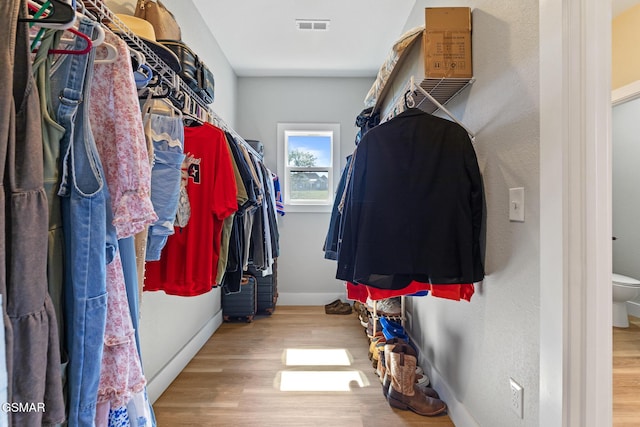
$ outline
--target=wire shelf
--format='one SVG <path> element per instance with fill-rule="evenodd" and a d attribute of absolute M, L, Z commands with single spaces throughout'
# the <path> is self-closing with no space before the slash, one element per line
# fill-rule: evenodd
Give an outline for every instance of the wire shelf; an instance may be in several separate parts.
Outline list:
<path fill-rule="evenodd" d="M 261 155 L 234 130 L 199 97 L 164 61 L 149 48 L 145 42 L 134 33 L 106 6 L 102 0 L 84 0 L 84 5 L 96 18 L 101 23 L 107 25 L 125 41 L 130 48 L 142 53 L 149 66 L 155 71 L 163 83 L 183 94 L 190 101 L 185 103 L 191 111 L 185 112 L 214 124 L 223 130 L 230 133 L 237 139 L 258 159 L 263 159 Z"/>

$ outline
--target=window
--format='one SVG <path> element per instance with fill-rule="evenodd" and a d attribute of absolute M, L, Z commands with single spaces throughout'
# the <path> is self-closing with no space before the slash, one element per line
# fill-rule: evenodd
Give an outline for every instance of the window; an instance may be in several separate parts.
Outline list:
<path fill-rule="evenodd" d="M 333 205 L 333 201 L 337 179 L 335 174 L 339 164 L 339 124 L 295 124 L 279 123 L 278 131 L 279 174 L 282 178 L 284 203 L 289 211 L 329 211 Z"/>

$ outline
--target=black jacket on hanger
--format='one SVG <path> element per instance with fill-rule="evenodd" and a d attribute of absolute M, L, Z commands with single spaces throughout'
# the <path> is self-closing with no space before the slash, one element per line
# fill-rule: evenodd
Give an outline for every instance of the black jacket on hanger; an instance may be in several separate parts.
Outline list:
<path fill-rule="evenodd" d="M 339 246 L 337 278 L 384 289 L 403 289 L 413 280 L 435 284 L 477 283 L 484 277 L 480 246 L 480 235 L 483 211 L 483 193 L 481 177 L 475 152 L 467 132 L 458 124 L 426 113 L 417 109 L 408 109 L 391 120 L 370 130 L 364 135 L 352 160 L 354 165 L 343 215 L 342 239 Z"/>

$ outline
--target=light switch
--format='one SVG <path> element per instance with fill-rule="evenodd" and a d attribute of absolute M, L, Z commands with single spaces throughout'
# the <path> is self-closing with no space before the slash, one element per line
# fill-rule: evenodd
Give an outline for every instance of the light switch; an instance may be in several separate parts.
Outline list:
<path fill-rule="evenodd" d="M 509 188 L 509 221 L 524 222 L 525 203 L 524 194 L 524 187 L 520 187 L 516 188 Z"/>

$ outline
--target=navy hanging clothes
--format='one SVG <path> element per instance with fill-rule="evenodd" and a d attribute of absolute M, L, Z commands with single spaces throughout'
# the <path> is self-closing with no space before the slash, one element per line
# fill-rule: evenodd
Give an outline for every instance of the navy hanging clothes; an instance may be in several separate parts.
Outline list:
<path fill-rule="evenodd" d="M 369 130 L 359 143 L 345 204 L 341 241 L 339 246 L 337 278 L 382 289 L 402 289 L 414 280 L 426 283 L 451 284 L 480 282 L 484 277 L 480 241 L 483 210 L 483 195 L 482 182 L 475 152 L 467 132 L 458 124 L 426 113 L 417 109 L 408 109 L 391 120 Z"/>

